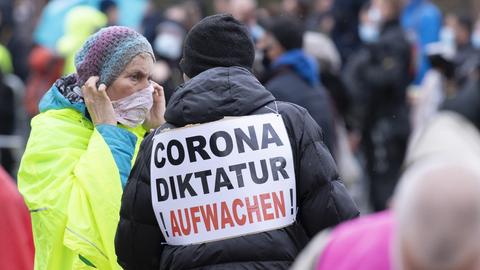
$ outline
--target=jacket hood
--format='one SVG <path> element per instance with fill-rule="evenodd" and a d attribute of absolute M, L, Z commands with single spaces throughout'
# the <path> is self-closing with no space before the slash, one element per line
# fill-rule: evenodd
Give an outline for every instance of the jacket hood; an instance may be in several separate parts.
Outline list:
<path fill-rule="evenodd" d="M 68 108 L 73 109 L 81 113 L 87 117 L 86 105 L 82 102 L 78 102 L 74 103 L 70 102 L 67 98 L 62 95 L 56 85 L 54 84 L 45 94 L 42 98 L 39 103 L 39 112 L 45 112 L 49 110 L 56 110 Z"/>
<path fill-rule="evenodd" d="M 318 79 L 319 69 L 316 60 L 312 57 L 308 55 L 301 49 L 295 49 L 287 52 L 282 55 L 273 63 L 272 68 L 275 69 L 280 68 L 283 66 L 288 66 L 292 67 L 295 72 L 311 86 L 315 87 L 319 85 L 319 77 Z"/>
<path fill-rule="evenodd" d="M 249 70 L 241 67 L 218 67 L 207 70 L 201 73 L 177 88 L 173 94 L 167 106 L 165 117 L 166 121 L 176 126 L 184 126 L 188 124 L 204 123 L 222 119 L 225 116 L 241 116 L 249 114 L 261 107 L 275 100 L 271 93 L 262 86 Z"/>

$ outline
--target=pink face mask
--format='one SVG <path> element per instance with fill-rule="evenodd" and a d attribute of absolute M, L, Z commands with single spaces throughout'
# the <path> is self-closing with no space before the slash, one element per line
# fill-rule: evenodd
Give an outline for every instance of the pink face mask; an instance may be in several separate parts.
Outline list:
<path fill-rule="evenodd" d="M 112 101 L 112 105 L 115 112 L 116 120 L 120 123 L 124 125 L 132 128 L 137 126 L 141 124 L 145 121 L 146 116 L 149 112 L 153 105 L 153 97 L 152 95 L 154 91 L 153 85 L 150 83 L 148 87 L 139 91 L 138 91 L 131 95 L 118 100 Z"/>

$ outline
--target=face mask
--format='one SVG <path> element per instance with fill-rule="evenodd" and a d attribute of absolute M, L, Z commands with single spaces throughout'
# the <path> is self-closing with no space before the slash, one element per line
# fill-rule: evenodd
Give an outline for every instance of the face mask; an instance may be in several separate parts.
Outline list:
<path fill-rule="evenodd" d="M 178 36 L 174 34 L 168 33 L 165 33 L 158 35 L 154 41 L 154 48 L 157 53 L 162 56 L 172 60 L 175 60 L 180 58 L 182 51 L 182 39 Z"/>
<path fill-rule="evenodd" d="M 365 43 L 369 44 L 375 42 L 379 39 L 380 33 L 378 27 L 375 26 L 371 24 L 361 24 L 359 27 L 359 36 L 361 40 Z"/>
<path fill-rule="evenodd" d="M 472 35 L 472 43 L 473 47 L 480 50 L 480 32 L 477 32 Z"/>
<path fill-rule="evenodd" d="M 255 43 L 263 37 L 265 33 L 265 30 L 260 26 L 256 24 L 254 26 L 250 27 L 250 32 L 252 36 Z"/>
<path fill-rule="evenodd" d="M 118 100 L 112 101 L 112 105 L 115 112 L 116 120 L 120 123 L 128 127 L 132 128 L 137 126 L 143 123 L 145 119 L 147 114 L 153 106 L 153 99 L 152 94 L 154 91 L 153 85 L 150 83 L 148 87 L 135 93 L 131 95 Z"/>
<path fill-rule="evenodd" d="M 455 47 L 455 34 L 453 30 L 449 27 L 443 27 L 440 33 L 440 41 L 448 46 L 453 47 L 451 48 Z"/>

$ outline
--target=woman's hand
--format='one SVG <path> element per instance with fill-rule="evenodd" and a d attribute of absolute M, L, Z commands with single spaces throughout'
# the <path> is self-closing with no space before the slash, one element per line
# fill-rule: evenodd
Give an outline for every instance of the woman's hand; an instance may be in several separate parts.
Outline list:
<path fill-rule="evenodd" d="M 152 93 L 153 97 L 153 105 L 150 111 L 147 115 L 145 120 L 142 126 L 148 131 L 154 129 L 165 123 L 164 115 L 166 110 L 166 103 L 165 98 L 164 91 L 163 87 L 156 83 L 152 81 L 152 84 L 154 88 L 154 92 Z"/>
<path fill-rule="evenodd" d="M 115 116 L 114 110 L 111 102 L 106 92 L 106 86 L 102 83 L 97 90 L 96 84 L 100 78 L 97 76 L 91 76 L 87 81 L 81 88 L 86 106 L 91 117 L 92 121 L 95 125 L 102 124 L 116 125 L 117 123 Z"/>

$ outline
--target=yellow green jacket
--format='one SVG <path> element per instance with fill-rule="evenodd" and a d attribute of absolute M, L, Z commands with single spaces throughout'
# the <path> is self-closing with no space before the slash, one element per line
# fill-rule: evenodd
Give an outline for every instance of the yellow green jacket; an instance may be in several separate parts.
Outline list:
<path fill-rule="evenodd" d="M 50 270 L 85 269 L 121 269 L 116 260 L 114 245 L 114 239 L 119 217 L 122 192 L 122 186 L 127 178 L 145 130 L 140 127 L 131 130 L 109 125 L 94 126 L 86 116 L 84 103 L 72 104 L 61 95 L 55 85 L 43 98 L 40 104 L 41 113 L 31 120 L 31 132 L 26 149 L 22 159 L 18 175 L 19 188 L 30 210 L 36 251 L 35 258 L 35 269 Z"/>
<path fill-rule="evenodd" d="M 8 74 L 13 72 L 13 65 L 11 55 L 9 51 L 5 46 L 1 45 L 0 46 L 0 69 L 3 74 Z"/>

